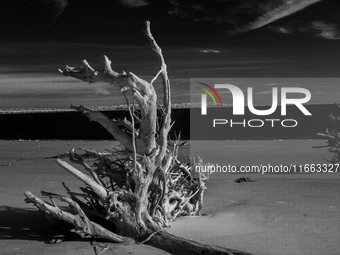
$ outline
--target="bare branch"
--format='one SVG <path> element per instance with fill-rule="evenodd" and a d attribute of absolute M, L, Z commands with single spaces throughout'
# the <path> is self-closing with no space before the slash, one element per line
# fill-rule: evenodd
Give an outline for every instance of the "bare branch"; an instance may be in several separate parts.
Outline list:
<path fill-rule="evenodd" d="M 170 82 L 168 78 L 167 70 L 167 66 L 163 57 L 161 48 L 159 47 L 152 34 L 150 28 L 150 23 L 148 20 L 146 23 L 146 34 L 150 42 L 152 49 L 156 52 L 159 59 L 160 65 L 160 71 L 162 75 L 163 89 L 163 104 L 165 115 L 162 125 L 160 129 L 159 140 L 160 149 L 158 154 L 156 158 L 156 165 L 160 165 L 163 159 L 166 152 L 167 146 L 167 137 L 171 127 L 171 99 Z M 152 81 L 152 82 L 156 79 L 159 74 L 159 72 Z"/>
<path fill-rule="evenodd" d="M 108 197 L 108 193 L 106 189 L 95 181 L 90 177 L 84 174 L 75 168 L 70 165 L 66 162 L 59 159 L 58 160 L 57 158 L 56 163 L 63 168 L 82 181 L 92 189 L 94 193 L 98 195 L 99 199 L 105 204 Z"/>
<path fill-rule="evenodd" d="M 71 105 L 70 109 L 71 108 L 81 112 L 88 118 L 92 121 L 98 122 L 100 124 L 116 139 L 119 141 L 124 148 L 130 151 L 133 151 L 132 142 L 132 138 L 118 127 L 119 122 L 116 123 L 103 114 L 99 112 L 93 111 L 83 106 L 76 107 L 76 106 Z"/>
<path fill-rule="evenodd" d="M 69 204 L 76 214 L 74 215 L 71 213 L 60 210 L 58 207 L 47 204 L 47 203 L 35 196 L 30 192 L 27 191 L 23 193 L 26 197 L 26 202 L 35 204 L 39 209 L 45 212 L 53 217 L 67 222 L 75 226 L 76 233 L 77 233 L 83 236 L 83 234 L 98 238 L 103 238 L 109 241 L 122 243 L 126 240 L 123 237 L 113 233 L 105 228 L 94 222 L 90 221 L 78 204 L 69 198 L 61 196 L 59 199 Z"/>

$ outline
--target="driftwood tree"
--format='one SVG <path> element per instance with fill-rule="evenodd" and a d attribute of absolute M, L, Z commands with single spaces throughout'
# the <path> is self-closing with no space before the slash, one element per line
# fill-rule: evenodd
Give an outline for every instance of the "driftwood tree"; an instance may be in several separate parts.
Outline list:
<path fill-rule="evenodd" d="M 76 233 L 85 236 L 99 237 L 114 242 L 124 242 L 126 236 L 131 237 L 139 242 L 158 247 L 174 254 L 247 254 L 225 248 L 208 245 L 174 236 L 164 230 L 172 220 L 184 215 L 199 215 L 203 205 L 203 197 L 206 186 L 206 176 L 195 172 L 192 167 L 196 164 L 202 164 L 201 160 L 191 160 L 190 164 L 183 164 L 177 159 L 178 141 L 172 143 L 168 142 L 168 134 L 171 127 L 171 105 L 170 84 L 167 73 L 167 67 L 163 58 L 162 52 L 151 34 L 149 22 L 146 22 L 146 33 L 152 48 L 156 53 L 160 62 L 160 70 L 150 83 L 129 72 L 118 73 L 112 70 L 110 60 L 103 55 L 104 69 L 100 71 L 93 69 L 85 59 L 82 67 L 67 67 L 59 72 L 66 76 L 70 76 L 90 83 L 99 82 L 105 82 L 118 86 L 123 94 L 132 93 L 133 101 L 129 109 L 131 120 L 111 120 L 101 113 L 93 111 L 82 106 L 77 107 L 71 106 L 81 112 L 92 121 L 98 122 L 117 139 L 126 150 L 101 153 L 91 150 L 83 150 L 82 155 L 76 154 L 73 149 L 68 154 L 69 160 L 73 163 L 82 165 L 89 175 L 85 174 L 59 158 L 55 162 L 87 185 L 78 192 L 71 191 L 64 182 L 63 184 L 69 196 L 63 196 L 42 191 L 42 195 L 52 198 L 50 203 L 46 202 L 26 190 L 26 202 L 32 203 L 45 213 L 49 218 L 63 220 L 74 226 Z M 157 112 L 157 97 L 153 83 L 160 75 L 162 79 L 164 96 L 159 118 Z M 59 208 L 53 199 L 58 199 L 69 204 L 70 210 L 66 211 Z"/>

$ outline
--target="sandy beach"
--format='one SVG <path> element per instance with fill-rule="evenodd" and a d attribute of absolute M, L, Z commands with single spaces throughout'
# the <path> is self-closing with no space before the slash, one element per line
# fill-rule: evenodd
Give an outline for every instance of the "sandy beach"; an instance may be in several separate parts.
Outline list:
<path fill-rule="evenodd" d="M 307 178 L 279 177 L 261 178 L 257 175 L 253 177 L 254 182 L 234 183 L 238 175 L 220 173 L 210 176 L 203 209 L 204 216 L 184 217 L 172 223 L 169 232 L 186 238 L 261 255 L 278 254 L 338 254 L 340 247 L 338 240 L 340 212 L 339 193 L 340 178 Z M 72 188 L 76 190 L 80 183 L 56 165 L 52 157 L 62 154 L 71 148 L 93 148 L 99 151 L 117 146 L 116 142 L 108 141 L 90 141 L 32 140 L 14 141 L 4 140 L 0 142 L 2 154 L 0 160 L 1 177 L 0 182 L 0 248 L 3 254 L 34 254 L 38 251 L 42 254 L 95 254 L 94 249 L 89 240 L 67 241 L 53 245 L 44 243 L 50 238 L 64 232 L 59 229 L 53 229 L 49 222 L 31 205 L 24 203 L 23 191 L 28 190 L 37 195 L 43 190 L 61 194 L 66 194 L 60 182 L 64 181 Z M 264 161 L 273 163 L 292 162 L 299 164 L 310 162 L 325 162 L 321 157 L 329 158 L 330 156 L 326 149 L 313 149 L 312 147 L 326 144 L 323 140 L 287 140 L 281 141 L 273 140 L 271 141 L 227 141 L 213 144 L 216 149 L 223 149 L 231 164 L 254 164 L 259 162 L 259 154 Z M 103 250 L 101 254 L 167 254 L 161 250 L 145 245 L 138 245 L 131 240 L 124 244 L 111 244 L 108 249 Z M 183 157 L 189 152 L 189 146 L 185 146 L 180 153 Z M 93 245 L 100 249 L 107 243 L 97 242 Z M 206 154 L 202 148 L 202 158 Z"/>
<path fill-rule="evenodd" d="M 331 131 L 340 127 L 335 117 L 331 122 L 329 116 L 339 116 L 340 81 L 339 70 L 340 9 L 338 1 L 302 0 L 176 1 L 123 0 L 115 1 L 35 0 L 31 1 L 13 0 L 1 4 L 0 28 L 0 254 L 9 255 L 90 255 L 135 254 L 143 255 L 170 254 L 162 250 L 127 239 L 122 245 L 101 240 L 70 238 L 57 244 L 48 244 L 50 240 L 70 232 L 51 222 L 31 204 L 26 204 L 24 192 L 28 191 L 49 202 L 49 198 L 41 197 L 41 190 L 67 196 L 62 181 L 74 192 L 85 185 L 56 164 L 56 158 L 73 148 L 83 148 L 101 151 L 120 148 L 118 143 L 95 121 L 106 119 L 93 113 L 91 122 L 70 104 L 102 111 L 110 119 L 131 118 L 125 104 L 137 103 L 135 123 L 119 122 L 123 138 L 139 155 L 144 155 L 142 164 L 149 177 L 153 174 L 145 158 L 156 162 L 153 166 L 158 172 L 160 164 L 165 162 L 162 146 L 177 140 L 187 140 L 180 148 L 177 159 L 186 164 L 190 157 L 201 157 L 204 163 L 216 168 L 230 167 L 233 171 L 210 171 L 201 216 L 180 217 L 166 230 L 171 234 L 209 244 L 221 246 L 256 255 L 340 255 L 340 163 L 334 168 L 329 162 L 333 156 L 327 149 L 320 133 L 330 131 L 339 142 L 339 134 Z M 202 184 L 198 178 L 184 184 L 183 179 L 178 177 L 171 189 L 182 189 L 185 198 L 192 196 L 189 204 L 179 203 L 171 212 L 182 210 L 200 210 L 200 203 L 190 203 L 201 197 Z M 158 200 L 167 188 L 153 189 L 148 195 L 151 217 L 158 209 L 158 204 L 172 206 L 173 197 Z M 134 172 L 132 185 L 120 185 L 126 189 L 134 184 L 134 195 L 129 203 L 138 216 L 142 205 L 134 200 L 139 191 L 142 199 L 145 191 L 144 181 Z M 267 173 L 267 169 L 276 167 L 289 171 Z M 153 181 L 170 180 L 161 175 L 154 175 Z M 176 250 L 192 249 L 191 245 L 179 246 L 177 241 Z M 160 152 L 154 160 L 155 144 L 160 146 Z M 328 172 L 312 173 L 311 169 L 322 168 Z M 130 144 L 130 134 L 137 134 L 135 142 Z M 122 213 L 117 205 L 111 213 Z M 58 206 L 65 210 L 67 206 L 58 201 Z M 257 173 L 241 169 L 258 169 Z M 130 127 L 141 128 L 136 133 Z M 172 121 L 171 132 L 166 130 Z M 85 172 L 79 165 L 71 165 Z M 135 217 L 136 223 L 140 224 L 139 217 Z M 159 239 L 165 245 L 167 239 Z"/>

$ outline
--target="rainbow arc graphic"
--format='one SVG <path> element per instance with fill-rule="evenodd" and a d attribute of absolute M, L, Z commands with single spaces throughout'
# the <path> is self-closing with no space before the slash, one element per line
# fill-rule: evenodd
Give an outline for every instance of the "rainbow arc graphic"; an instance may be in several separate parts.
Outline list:
<path fill-rule="evenodd" d="M 207 101 L 206 94 L 202 94 L 201 97 L 201 113 L 202 115 L 206 115 L 207 109 Z M 207 84 L 199 82 L 197 82 L 197 83 L 202 85 L 211 90 L 217 97 L 221 105 L 222 107 L 223 105 L 221 99 L 219 95 L 215 89 L 211 86 Z M 216 106 L 217 104 L 217 103 L 213 94 L 208 90 L 204 88 L 198 87 L 196 88 L 200 89 L 205 92 L 211 97 L 215 104 Z"/>

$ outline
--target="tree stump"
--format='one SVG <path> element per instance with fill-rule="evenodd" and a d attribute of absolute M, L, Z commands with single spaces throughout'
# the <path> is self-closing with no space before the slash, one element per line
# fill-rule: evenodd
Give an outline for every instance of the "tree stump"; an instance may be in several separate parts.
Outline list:
<path fill-rule="evenodd" d="M 85 174 L 59 158 L 55 161 L 58 165 L 83 182 L 86 186 L 80 188 L 83 193 L 73 192 L 63 183 L 69 197 L 59 195 L 46 192 L 41 193 L 51 199 L 51 203 L 46 202 L 26 191 L 26 202 L 32 203 L 45 213 L 47 217 L 59 219 L 74 225 L 75 231 L 82 236 L 89 236 L 101 238 L 114 242 L 124 242 L 124 236 L 132 237 L 139 242 L 149 244 L 175 254 L 248 254 L 229 249 L 200 243 L 174 236 L 166 232 L 165 228 L 169 226 L 169 222 L 180 216 L 191 215 L 200 215 L 207 178 L 203 173 L 195 173 L 194 169 L 197 164 L 202 164 L 201 160 L 192 159 L 190 163 L 185 164 L 180 162 L 177 157 L 179 141 L 169 142 L 167 137 L 171 127 L 171 104 L 170 83 L 167 73 L 167 67 L 164 60 L 161 49 L 157 44 L 150 31 L 150 23 L 146 21 L 146 34 L 150 42 L 151 47 L 157 54 L 160 64 L 160 68 L 156 76 L 149 83 L 130 72 L 119 73 L 112 70 L 110 61 L 107 56 L 103 56 L 104 69 L 99 71 L 92 68 L 87 61 L 83 60 L 81 67 L 68 67 L 59 71 L 64 75 L 91 83 L 100 82 L 106 82 L 119 88 L 126 98 L 130 113 L 131 120 L 111 120 L 102 113 L 93 111 L 83 106 L 70 106 L 84 114 L 91 121 L 99 122 L 125 149 L 121 151 L 112 151 L 104 153 L 84 149 L 82 155 L 75 153 L 74 148 L 67 153 L 71 163 L 80 164 L 89 174 Z M 161 108 L 162 116 L 157 118 L 157 95 L 152 83 L 161 75 L 163 86 L 163 103 Z M 98 218 L 115 225 L 115 233 L 102 225 L 97 224 L 93 219 Z M 70 211 L 62 211 L 54 201 L 55 198 L 69 204 Z M 131 105 L 127 98 L 126 93 L 131 93 L 133 100 Z"/>

